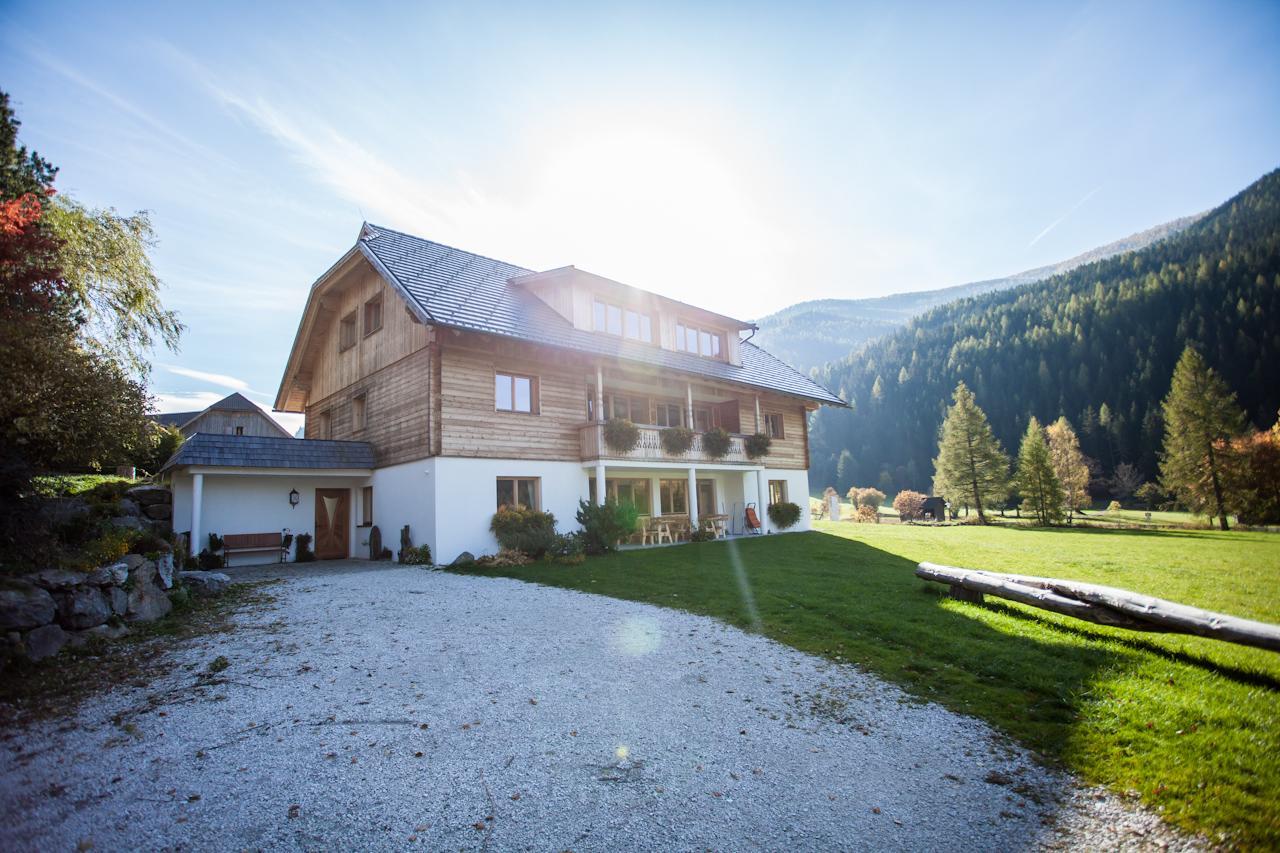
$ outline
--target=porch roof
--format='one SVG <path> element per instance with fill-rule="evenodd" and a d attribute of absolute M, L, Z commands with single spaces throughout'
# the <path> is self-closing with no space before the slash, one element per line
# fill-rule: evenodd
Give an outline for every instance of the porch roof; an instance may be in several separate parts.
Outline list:
<path fill-rule="evenodd" d="M 162 472 L 181 467 L 196 466 L 303 469 L 372 469 L 375 461 L 373 448 L 366 442 L 286 438 L 196 433 L 185 441 L 182 446 L 161 468 Z"/>

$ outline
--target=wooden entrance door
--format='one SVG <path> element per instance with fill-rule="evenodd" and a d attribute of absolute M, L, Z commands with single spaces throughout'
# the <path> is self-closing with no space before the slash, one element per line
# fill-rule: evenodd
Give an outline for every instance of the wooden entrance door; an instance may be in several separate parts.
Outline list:
<path fill-rule="evenodd" d="M 709 479 L 705 480 L 701 479 L 697 481 L 698 512 L 700 517 L 717 513 L 715 497 L 715 487 L 714 480 Z"/>
<path fill-rule="evenodd" d="M 317 559 L 346 559 L 349 555 L 349 530 L 350 510 L 349 489 L 317 489 L 315 495 L 315 543 L 314 548 Z"/>

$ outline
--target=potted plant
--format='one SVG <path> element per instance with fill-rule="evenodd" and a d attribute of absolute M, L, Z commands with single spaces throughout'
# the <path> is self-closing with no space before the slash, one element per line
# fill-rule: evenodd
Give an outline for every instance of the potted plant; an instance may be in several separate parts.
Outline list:
<path fill-rule="evenodd" d="M 634 449 L 639 442 L 640 430 L 632 421 L 622 418 L 613 418 L 605 422 L 603 429 L 603 434 L 605 443 L 609 449 L 617 453 L 627 453 Z"/>
<path fill-rule="evenodd" d="M 744 440 L 744 447 L 748 458 L 753 459 L 763 457 L 769 453 L 771 446 L 771 439 L 766 433 L 757 433 L 747 436 Z"/>
<path fill-rule="evenodd" d="M 721 427 L 716 427 L 702 434 L 702 447 L 705 453 L 712 459 L 719 459 L 723 457 L 729 452 L 731 445 L 731 435 Z"/>
<path fill-rule="evenodd" d="M 681 426 L 673 426 L 662 430 L 660 434 L 660 441 L 665 452 L 669 455 L 677 456 L 685 454 L 691 448 L 695 434 L 691 429 Z"/>

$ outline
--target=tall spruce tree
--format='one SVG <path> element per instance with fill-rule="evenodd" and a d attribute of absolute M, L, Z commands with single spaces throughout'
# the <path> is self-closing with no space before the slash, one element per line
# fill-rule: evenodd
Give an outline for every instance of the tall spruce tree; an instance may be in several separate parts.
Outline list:
<path fill-rule="evenodd" d="M 1020 445 L 1016 475 L 1014 480 L 1015 488 L 1023 496 L 1022 509 L 1032 515 L 1039 524 L 1046 525 L 1060 522 L 1063 514 L 1064 493 L 1054 467 L 1049 444 L 1046 440 L 1045 431 L 1036 418 L 1032 416 Z"/>
<path fill-rule="evenodd" d="M 1192 346 L 1186 346 L 1174 370 L 1170 392 L 1163 402 L 1163 413 L 1166 428 L 1161 463 L 1161 479 L 1165 488 L 1179 497 L 1192 511 L 1216 517 L 1222 530 L 1228 530 L 1227 508 L 1228 502 L 1224 487 L 1226 461 L 1222 449 L 1244 430 L 1245 418 L 1233 392 Z"/>
<path fill-rule="evenodd" d="M 1060 418 L 1046 428 L 1049 452 L 1054 472 L 1062 489 L 1064 501 L 1070 514 L 1082 509 L 1089 504 L 1088 486 L 1090 475 L 1074 429 L 1065 417 Z"/>
<path fill-rule="evenodd" d="M 954 404 L 948 409 L 939 440 L 938 455 L 934 461 L 936 488 L 955 503 L 971 503 L 977 513 L 980 523 L 987 523 L 985 508 L 999 503 L 1007 499 L 1009 487 L 1009 460 L 992 431 L 985 414 L 977 404 L 974 396 L 964 382 L 959 382 L 953 396 Z"/>

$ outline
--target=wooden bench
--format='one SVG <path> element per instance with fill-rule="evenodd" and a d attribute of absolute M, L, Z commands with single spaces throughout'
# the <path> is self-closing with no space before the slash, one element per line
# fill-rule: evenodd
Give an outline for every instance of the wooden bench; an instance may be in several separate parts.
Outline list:
<path fill-rule="evenodd" d="M 284 563 L 285 551 L 282 532 L 267 533 L 227 534 L 223 536 L 223 550 L 224 558 L 229 557 L 232 553 L 273 551 L 277 552 L 279 562 Z"/>

